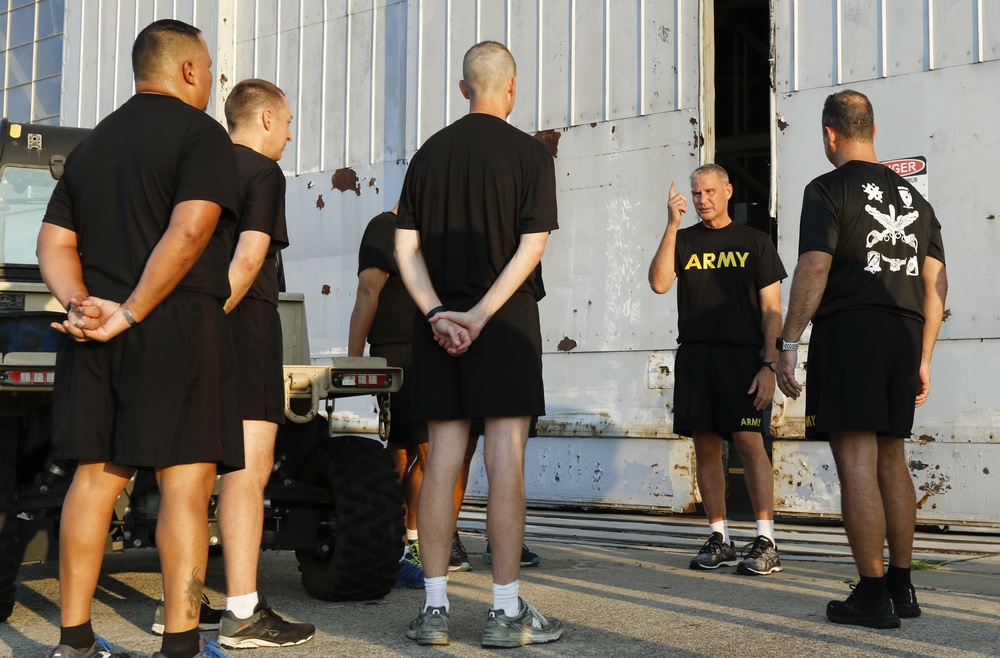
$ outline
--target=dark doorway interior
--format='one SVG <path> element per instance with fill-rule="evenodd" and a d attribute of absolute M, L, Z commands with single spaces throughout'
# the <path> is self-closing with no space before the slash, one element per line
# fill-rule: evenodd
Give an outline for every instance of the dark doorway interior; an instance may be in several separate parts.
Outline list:
<path fill-rule="evenodd" d="M 734 191 L 729 214 L 735 221 L 747 224 L 766 233 L 776 242 L 777 237 L 776 224 L 769 215 L 770 157 L 770 100 L 771 84 L 770 43 L 771 21 L 769 0 L 715 0 L 715 103 L 716 161 L 728 171 Z M 728 511 L 730 518 L 752 520 L 754 515 L 744 477 L 743 467 L 738 452 L 734 449 L 728 451 L 727 467 Z M 765 446 L 770 454 L 771 442 L 765 430 Z"/>
<path fill-rule="evenodd" d="M 715 0 L 715 108 L 716 162 L 728 170 L 734 190 L 730 208 L 731 217 L 738 222 L 748 224 L 767 233 L 776 241 L 776 230 L 768 210 L 770 175 L 770 44 L 771 22 L 769 0 Z"/>

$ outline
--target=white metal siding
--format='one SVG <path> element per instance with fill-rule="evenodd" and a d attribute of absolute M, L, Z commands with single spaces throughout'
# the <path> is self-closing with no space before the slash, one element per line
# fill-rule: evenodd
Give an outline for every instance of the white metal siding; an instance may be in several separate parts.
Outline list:
<path fill-rule="evenodd" d="M 1000 5 L 988 0 L 785 0 L 776 2 L 775 25 L 777 51 L 776 86 L 779 93 L 806 90 L 1000 59 Z"/>

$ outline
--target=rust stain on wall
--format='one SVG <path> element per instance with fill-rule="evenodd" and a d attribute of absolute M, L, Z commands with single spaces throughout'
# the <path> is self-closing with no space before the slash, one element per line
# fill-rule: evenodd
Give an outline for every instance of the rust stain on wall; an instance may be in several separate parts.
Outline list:
<path fill-rule="evenodd" d="M 359 197 L 361 193 L 361 186 L 356 172 L 350 168 L 342 168 L 335 171 L 331 179 L 332 188 L 344 192 L 353 191 Z"/>
<path fill-rule="evenodd" d="M 328 284 L 324 284 L 321 290 L 321 294 L 325 295 L 329 295 L 331 291 L 331 289 L 329 285 Z"/>
<path fill-rule="evenodd" d="M 951 309 L 945 309 L 943 313 L 943 321 L 946 322 L 948 321 L 952 314 L 950 310 Z"/>
<path fill-rule="evenodd" d="M 316 202 L 316 207 L 321 210 L 325 207 L 325 203 L 322 194 L 319 194 L 317 199 Z"/>
<path fill-rule="evenodd" d="M 559 140 L 561 137 L 561 132 L 554 129 L 548 129 L 550 130 L 540 131 L 535 133 L 534 137 L 545 145 L 547 149 L 553 158 L 557 157 L 558 145 Z"/>
<path fill-rule="evenodd" d="M 564 337 L 559 343 L 557 347 L 558 350 L 566 352 L 570 351 L 578 345 L 576 341 L 568 337 Z"/>
<path fill-rule="evenodd" d="M 779 117 L 777 120 L 777 125 L 778 127 L 782 132 L 787 128 L 789 124 L 781 118 Z"/>

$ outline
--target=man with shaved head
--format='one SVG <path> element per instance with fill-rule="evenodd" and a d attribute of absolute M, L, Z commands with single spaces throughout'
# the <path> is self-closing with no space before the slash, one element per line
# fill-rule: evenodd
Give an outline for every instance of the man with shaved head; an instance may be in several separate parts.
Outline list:
<path fill-rule="evenodd" d="M 222 304 L 231 296 L 227 273 L 237 204 L 235 155 L 226 131 L 205 112 L 212 88 L 211 57 L 198 29 L 176 20 L 160 20 L 146 27 L 137 37 L 132 51 L 136 94 L 99 124 L 70 156 L 48 207 L 38 239 L 39 266 L 48 288 L 67 310 L 66 320 L 53 326 L 65 334 L 57 354 L 53 433 L 57 458 L 79 462 L 64 504 L 60 534 L 61 634 L 51 658 L 123 657 L 91 629 L 91 609 L 116 499 L 138 468 L 154 470 L 161 496 L 155 537 L 163 571 L 164 634 L 159 658 L 219 656 L 217 645 L 206 646 L 197 634 L 208 551 L 208 505 L 218 470 L 242 469 L 244 459 L 233 345 Z"/>
<path fill-rule="evenodd" d="M 424 646 L 450 643 L 450 606 L 445 587 L 456 520 L 453 512 L 455 484 L 462 469 L 472 419 L 485 419 L 484 455 L 489 482 L 487 526 L 492 548 L 493 600 L 481 641 L 485 647 L 510 647 L 558 640 L 564 630 L 561 621 L 547 618 L 519 595 L 519 573 L 525 521 L 524 454 L 532 416 L 545 415 L 537 299 L 541 278 L 535 276 L 550 231 L 558 228 L 553 159 L 542 144 L 507 123 L 516 97 L 516 67 L 512 55 L 502 44 L 486 41 L 471 48 L 465 56 L 460 90 L 470 102 L 470 113 L 429 138 L 414 157 L 404 179 L 395 239 L 396 258 L 403 281 L 420 310 L 414 321 L 413 345 L 415 406 L 428 422 L 429 447 L 417 518 L 425 580 L 425 601 L 406 634 Z"/>

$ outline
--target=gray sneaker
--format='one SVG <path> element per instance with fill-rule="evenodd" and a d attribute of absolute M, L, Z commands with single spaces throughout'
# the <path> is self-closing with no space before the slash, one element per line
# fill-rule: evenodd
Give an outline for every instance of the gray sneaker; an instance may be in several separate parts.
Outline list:
<path fill-rule="evenodd" d="M 742 549 L 741 554 L 743 558 L 737 566 L 737 572 L 746 575 L 767 575 L 773 572 L 779 572 L 783 570 L 780 561 L 778 552 L 773 542 L 767 537 L 760 535 L 751 543 Z"/>
<path fill-rule="evenodd" d="M 733 542 L 724 543 L 722 534 L 714 531 L 690 563 L 690 568 L 697 570 L 712 570 L 724 566 L 734 566 L 738 565 L 735 548 Z"/>
<path fill-rule="evenodd" d="M 54 648 L 49 658 L 131 658 L 130 654 L 122 652 L 116 652 L 112 645 L 102 638 L 97 637 L 94 643 L 88 650 L 84 651 L 77 650 L 67 645 L 59 645 Z"/>
<path fill-rule="evenodd" d="M 203 594 L 200 611 L 200 615 L 198 629 L 203 631 L 208 630 L 218 630 L 220 625 L 223 610 L 213 609 L 207 596 Z M 154 620 L 151 629 L 152 634 L 163 635 L 165 620 L 165 612 L 164 603 L 161 599 L 158 603 L 154 613 Z"/>
<path fill-rule="evenodd" d="M 229 610 L 225 611 L 221 619 L 218 641 L 223 647 L 230 648 L 282 647 L 303 644 L 314 636 L 315 628 L 313 624 L 288 622 L 271 609 L 263 597 L 260 598 L 251 618 L 239 619 Z"/>
<path fill-rule="evenodd" d="M 418 615 L 409 625 L 407 631 L 407 637 L 421 645 L 448 645 L 450 641 L 449 625 L 450 619 L 450 614 L 444 606 L 438 607 L 429 607 Z"/>
<path fill-rule="evenodd" d="M 519 597 L 519 613 L 513 617 L 506 616 L 502 610 L 490 609 L 481 643 L 482 647 L 491 647 L 508 648 L 556 641 L 562 636 L 564 629 L 562 622 L 554 618 L 546 618 L 532 604 Z"/>

